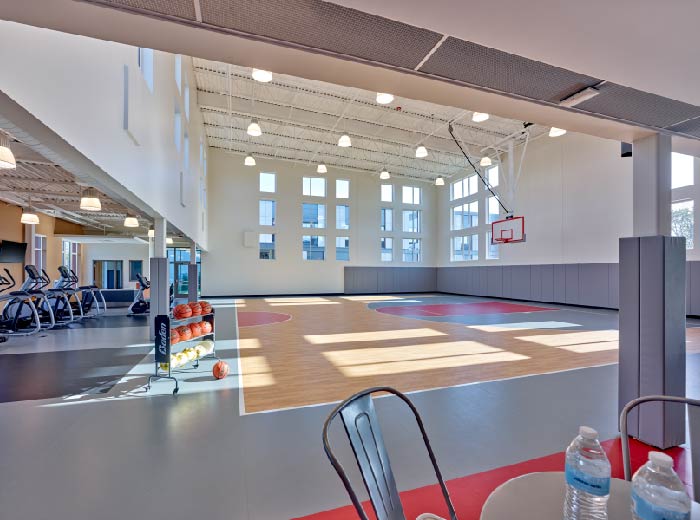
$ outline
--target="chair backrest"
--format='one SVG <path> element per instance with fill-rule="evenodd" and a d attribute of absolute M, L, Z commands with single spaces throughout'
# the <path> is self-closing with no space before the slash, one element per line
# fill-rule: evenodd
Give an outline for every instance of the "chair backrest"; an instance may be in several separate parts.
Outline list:
<path fill-rule="evenodd" d="M 331 413 L 324 424 L 323 433 L 324 450 L 343 483 L 361 520 L 367 520 L 366 514 L 342 466 L 333 453 L 329 442 L 328 431 L 333 419 L 339 415 L 342 421 L 375 513 L 378 520 L 405 520 L 405 517 L 372 399 L 372 393 L 386 392 L 394 394 L 407 404 L 413 413 L 421 433 L 450 515 L 450 520 L 457 520 L 455 512 L 427 436 L 422 420 L 415 407 L 405 395 L 392 388 L 386 387 L 377 387 L 364 390 L 352 396 L 338 405 Z"/>
<path fill-rule="evenodd" d="M 628 415 L 633 409 L 642 404 L 648 402 L 672 402 L 686 404 L 688 410 L 691 451 L 690 452 L 694 499 L 697 501 L 700 496 L 700 400 L 674 396 L 653 395 L 643 397 L 630 401 L 623 409 L 620 416 L 620 427 L 623 457 L 624 475 L 626 480 L 630 481 L 632 477 L 631 468 L 631 462 L 628 431 Z"/>

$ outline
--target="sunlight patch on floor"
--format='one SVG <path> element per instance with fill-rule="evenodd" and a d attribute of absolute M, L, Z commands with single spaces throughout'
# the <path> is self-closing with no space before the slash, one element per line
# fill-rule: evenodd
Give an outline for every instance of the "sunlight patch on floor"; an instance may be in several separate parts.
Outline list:
<path fill-rule="evenodd" d="M 448 334 L 428 328 L 418 328 L 416 329 L 386 330 L 363 332 L 352 332 L 335 334 L 315 335 L 305 335 L 304 338 L 309 343 L 318 345 L 353 342 L 363 342 L 386 341 L 443 336 Z"/>

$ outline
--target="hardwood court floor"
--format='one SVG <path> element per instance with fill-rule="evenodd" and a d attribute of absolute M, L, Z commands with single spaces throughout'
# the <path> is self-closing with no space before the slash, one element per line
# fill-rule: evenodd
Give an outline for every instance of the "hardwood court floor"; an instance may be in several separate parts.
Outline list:
<path fill-rule="evenodd" d="M 291 320 L 264 326 L 240 327 L 239 336 L 245 412 L 249 413 L 339 401 L 364 388 L 375 386 L 391 386 L 406 392 L 614 363 L 618 360 L 617 316 L 615 312 L 553 307 L 547 311 L 469 317 L 466 322 L 435 321 L 378 312 L 367 306 L 411 302 L 419 303 L 444 302 L 445 295 L 403 297 L 393 296 L 303 297 L 246 299 L 237 301 L 238 312 L 269 312 L 290 314 Z M 489 299 L 448 297 L 455 302 L 489 302 Z M 700 336 L 694 333 L 689 339 L 689 348 L 700 349 Z"/>

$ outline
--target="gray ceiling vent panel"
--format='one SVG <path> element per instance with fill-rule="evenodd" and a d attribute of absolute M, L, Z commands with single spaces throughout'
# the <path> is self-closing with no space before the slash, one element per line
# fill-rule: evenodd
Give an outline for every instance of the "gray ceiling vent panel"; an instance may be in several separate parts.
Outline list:
<path fill-rule="evenodd" d="M 414 69 L 443 36 L 437 33 L 320 0 L 200 0 L 203 22 L 248 34 L 264 37 L 398 67 Z"/>
<path fill-rule="evenodd" d="M 421 72 L 484 87 L 533 99 L 558 103 L 559 101 L 584 88 L 599 83 L 598 79 L 484 46 L 450 37 L 445 41 L 420 69 Z"/>
<path fill-rule="evenodd" d="M 654 94 L 644 92 L 631 88 L 612 83 L 605 83 L 599 88 L 600 94 L 593 98 L 577 105 L 578 109 L 648 126 L 660 128 L 665 128 L 689 119 L 700 116 L 700 107 L 677 101 Z"/>
<path fill-rule="evenodd" d="M 91 3 L 101 4 L 113 7 L 122 8 L 136 9 L 190 20 L 196 20 L 196 15 L 193 0 L 82 0 Z"/>
<path fill-rule="evenodd" d="M 698 117 L 667 128 L 674 132 L 682 133 L 688 135 L 695 137 L 700 138 L 700 117 Z"/>

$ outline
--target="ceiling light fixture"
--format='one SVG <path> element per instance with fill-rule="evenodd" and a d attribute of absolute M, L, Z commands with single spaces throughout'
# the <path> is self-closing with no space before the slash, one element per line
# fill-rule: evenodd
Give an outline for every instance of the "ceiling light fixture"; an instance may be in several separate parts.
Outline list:
<path fill-rule="evenodd" d="M 126 215 L 124 222 L 124 227 L 131 228 L 135 228 L 139 227 L 139 222 L 137 218 L 132 215 Z"/>
<path fill-rule="evenodd" d="M 256 164 L 256 162 L 253 156 L 249 154 L 247 154 L 244 160 L 244 165 L 247 166 L 255 166 Z"/>
<path fill-rule="evenodd" d="M 444 178 L 442 176 L 438 176 L 435 180 L 435 185 L 438 186 L 444 186 L 445 184 Z"/>
<path fill-rule="evenodd" d="M 480 166 L 486 167 L 492 165 L 492 161 L 490 157 L 486 156 L 485 156 L 481 158 L 480 162 Z"/>
<path fill-rule="evenodd" d="M 489 114 L 487 113 L 474 112 L 472 116 L 472 121 L 478 123 L 479 123 L 483 122 L 489 119 Z"/>
<path fill-rule="evenodd" d="M 557 137 L 565 135 L 568 132 L 564 129 L 563 129 L 555 127 L 551 127 L 550 131 L 549 132 L 549 137 Z"/>
<path fill-rule="evenodd" d="M 148 238 L 154 238 L 155 236 L 155 231 L 153 227 L 151 226 L 148 231 Z"/>
<path fill-rule="evenodd" d="M 5 134 L 0 132 L 0 169 L 16 169 L 16 161 L 14 155 L 11 150 L 10 145 L 10 141 L 9 137 Z"/>
<path fill-rule="evenodd" d="M 168 245 L 172 245 L 174 242 L 173 238 L 169 237 L 167 237 L 166 240 L 166 244 Z"/>
<path fill-rule="evenodd" d="M 86 211 L 91 211 L 96 212 L 102 210 L 101 203 L 97 191 L 93 188 L 86 188 L 81 197 L 80 205 L 80 209 Z"/>
<path fill-rule="evenodd" d="M 259 82 L 266 83 L 272 81 L 272 72 L 267 70 L 252 68 L 252 78 Z"/>
<path fill-rule="evenodd" d="M 601 92 L 597 89 L 592 87 L 588 87 L 581 90 L 571 95 L 566 98 L 562 99 L 559 103 L 560 106 L 567 107 L 571 108 L 577 105 L 593 98 L 597 96 Z"/>
<path fill-rule="evenodd" d="M 20 220 L 21 224 L 32 225 L 38 225 L 40 221 L 38 216 L 33 210 L 30 205 L 30 207 L 26 209 L 23 208 L 21 218 Z"/>
<path fill-rule="evenodd" d="M 351 139 L 349 135 L 345 134 L 344 134 L 339 138 L 338 142 L 338 146 L 341 147 L 351 147 L 352 145 Z"/>
<path fill-rule="evenodd" d="M 320 163 L 317 167 L 317 173 L 323 174 L 328 172 L 326 165 L 324 163 Z"/>
<path fill-rule="evenodd" d="M 390 173 L 386 170 L 383 170 L 380 174 L 380 176 L 379 176 L 381 180 L 387 180 L 391 178 L 391 177 Z"/>
<path fill-rule="evenodd" d="M 253 119 L 249 125 L 247 129 L 247 134 L 254 137 L 258 137 L 258 136 L 262 135 L 262 131 L 257 119 Z"/>
<path fill-rule="evenodd" d="M 384 105 L 389 104 L 393 102 L 394 101 L 394 97 L 392 94 L 388 93 L 377 93 L 376 96 L 376 103 Z"/>
<path fill-rule="evenodd" d="M 415 155 L 416 158 L 424 158 L 428 156 L 428 152 L 425 146 L 421 145 L 416 148 Z"/>

